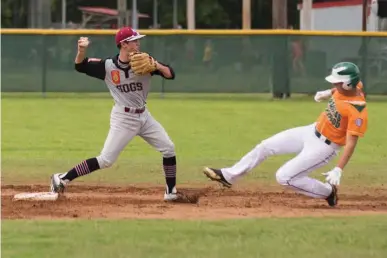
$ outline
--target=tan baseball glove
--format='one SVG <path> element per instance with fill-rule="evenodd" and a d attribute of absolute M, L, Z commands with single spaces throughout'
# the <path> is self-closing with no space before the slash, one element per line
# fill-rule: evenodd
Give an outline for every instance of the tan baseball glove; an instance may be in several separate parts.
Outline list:
<path fill-rule="evenodd" d="M 133 72 L 137 75 L 143 75 L 148 74 L 156 70 L 157 68 L 157 61 L 147 53 L 143 52 L 134 52 L 130 54 L 130 65 Z"/>

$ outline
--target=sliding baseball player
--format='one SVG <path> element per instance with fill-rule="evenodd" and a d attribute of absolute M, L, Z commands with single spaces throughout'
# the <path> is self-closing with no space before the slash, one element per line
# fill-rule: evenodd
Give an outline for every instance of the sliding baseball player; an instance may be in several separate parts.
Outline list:
<path fill-rule="evenodd" d="M 279 168 L 276 174 L 277 182 L 302 194 L 315 198 L 321 198 L 326 200 L 331 207 L 337 205 L 338 201 L 337 187 L 340 183 L 343 171 L 350 159 L 356 147 L 359 137 L 363 137 L 367 129 L 368 115 L 365 96 L 362 90 L 362 85 L 359 68 L 355 64 L 348 62 L 341 62 L 334 66 L 330 75 L 324 79 L 333 84 L 334 88 L 329 90 L 317 92 L 314 99 L 318 102 L 330 98 L 325 111 L 321 113 L 316 122 L 312 124 L 286 130 L 264 140 L 232 166 L 219 169 L 205 167 L 203 172 L 208 178 L 219 182 L 227 187 L 231 187 L 237 180 L 260 164 L 270 156 L 285 154 L 298 154 L 292 159 Z M 328 172 L 322 174 L 326 176 L 326 183 L 308 176 L 313 171 L 324 166 L 336 156 L 343 147 L 343 152 L 335 167 Z"/>

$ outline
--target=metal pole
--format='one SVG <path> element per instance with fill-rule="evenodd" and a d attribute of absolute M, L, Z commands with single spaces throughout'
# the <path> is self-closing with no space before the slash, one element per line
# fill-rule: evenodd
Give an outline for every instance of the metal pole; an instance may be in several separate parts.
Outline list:
<path fill-rule="evenodd" d="M 273 0 L 272 5 L 272 28 L 275 29 L 281 29 L 279 28 L 286 29 L 287 27 L 287 0 Z"/>
<path fill-rule="evenodd" d="M 66 19 L 67 21 L 66 14 L 66 10 L 67 2 L 66 0 L 62 0 L 62 27 L 63 29 L 66 28 Z"/>
<path fill-rule="evenodd" d="M 362 71 L 362 80 L 364 89 L 364 93 L 366 96 L 367 92 L 366 79 L 368 71 L 367 66 L 368 48 L 368 44 L 369 38 L 363 35 L 362 40 L 362 59 L 361 63 Z M 363 31 L 367 31 L 367 10 L 368 0 L 363 0 L 362 11 L 362 29 Z"/>
<path fill-rule="evenodd" d="M 176 29 L 177 29 L 178 23 L 178 5 L 177 0 L 173 0 L 173 28 Z"/>
<path fill-rule="evenodd" d="M 289 76 L 288 55 L 288 42 L 289 36 L 281 36 L 277 37 L 273 37 L 272 42 L 275 49 L 272 54 L 272 63 L 273 67 L 271 76 L 272 84 L 272 90 L 273 98 L 285 98 L 290 97 L 290 80 Z M 287 0 L 272 0 L 272 25 L 273 29 L 287 29 Z M 278 73 L 282 75 L 278 78 Z"/>
<path fill-rule="evenodd" d="M 36 8 L 37 12 L 37 28 L 41 28 L 45 27 L 43 25 L 44 12 L 44 8 L 42 0 L 37 0 L 37 7 L 36 5 L 37 9 Z"/>
<path fill-rule="evenodd" d="M 127 11 L 127 5 L 126 0 L 117 0 L 117 9 L 118 11 L 117 24 L 119 28 L 123 27 L 125 23 L 127 23 L 130 21 L 126 21 L 124 22 Z"/>
<path fill-rule="evenodd" d="M 47 89 L 47 36 L 45 35 L 41 35 L 42 39 L 41 52 L 42 50 L 41 57 L 41 62 L 42 67 L 41 74 L 42 95 L 45 99 L 46 95 Z"/>
<path fill-rule="evenodd" d="M 362 31 L 367 31 L 367 12 L 368 0 L 363 0 L 362 9 Z"/>
<path fill-rule="evenodd" d="M 187 11 L 186 9 L 187 17 L 187 29 L 190 30 L 194 30 L 196 26 L 194 25 L 196 24 L 195 19 L 195 0 L 187 0 Z"/>
<path fill-rule="evenodd" d="M 288 0 L 283 0 L 282 3 L 282 7 L 281 12 L 282 18 L 281 22 L 284 29 L 287 29 L 288 27 L 288 7 L 287 9 L 288 3 L 287 5 Z"/>
<path fill-rule="evenodd" d="M 311 17 L 312 9 L 312 0 L 303 0 L 302 9 L 303 16 L 301 17 L 303 18 L 302 21 L 303 22 L 302 27 L 303 30 L 312 30 L 312 15 Z"/>
<path fill-rule="evenodd" d="M 251 0 L 243 0 L 242 17 L 242 29 L 247 30 L 251 29 Z"/>
<path fill-rule="evenodd" d="M 137 0 L 132 0 L 132 28 L 134 29 L 138 29 L 138 25 L 137 10 Z"/>
<path fill-rule="evenodd" d="M 153 29 L 159 28 L 158 27 L 158 0 L 153 0 Z"/>

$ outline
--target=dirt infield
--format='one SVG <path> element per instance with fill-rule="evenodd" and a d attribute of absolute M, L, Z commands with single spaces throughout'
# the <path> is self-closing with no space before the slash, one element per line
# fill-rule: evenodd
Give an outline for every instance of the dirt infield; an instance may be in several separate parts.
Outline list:
<path fill-rule="evenodd" d="M 387 188 L 355 189 L 346 189 L 340 190 L 340 196 L 339 205 L 334 208 L 329 207 L 324 200 L 311 199 L 290 191 L 284 190 L 280 186 L 255 189 L 250 187 L 248 188 L 224 189 L 216 186 L 204 188 L 192 187 L 185 187 L 178 189 L 183 192 L 194 193 L 200 193 L 200 201 L 196 204 L 164 203 L 163 198 L 163 188 L 150 186 L 133 187 L 111 186 L 96 186 L 72 185 L 67 188 L 64 196 L 54 202 L 50 201 L 43 202 L 31 201 L 12 201 L 14 194 L 22 192 L 48 192 L 48 185 L 2 185 L 2 219 L 70 219 L 81 218 L 85 219 L 100 218 L 122 219 L 139 218 L 178 219 L 216 219 L 266 217 L 333 216 L 343 216 L 380 213 L 387 214 Z"/>

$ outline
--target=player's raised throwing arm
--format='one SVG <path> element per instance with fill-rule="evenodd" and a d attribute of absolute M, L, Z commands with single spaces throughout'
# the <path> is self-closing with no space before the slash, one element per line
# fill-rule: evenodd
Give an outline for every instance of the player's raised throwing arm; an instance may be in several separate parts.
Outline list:
<path fill-rule="evenodd" d="M 75 60 L 75 64 L 79 64 L 83 62 L 84 58 L 85 58 L 86 50 L 89 44 L 89 41 L 87 37 L 81 37 L 78 41 L 78 51 Z"/>
<path fill-rule="evenodd" d="M 87 58 L 86 55 L 86 50 L 89 44 L 89 41 L 87 37 L 81 37 L 78 41 L 78 50 L 77 54 L 75 58 L 75 68 L 78 72 L 87 74 L 88 75 L 92 77 L 104 80 L 106 75 L 105 65 L 105 61 L 101 59 L 97 58 Z"/>

